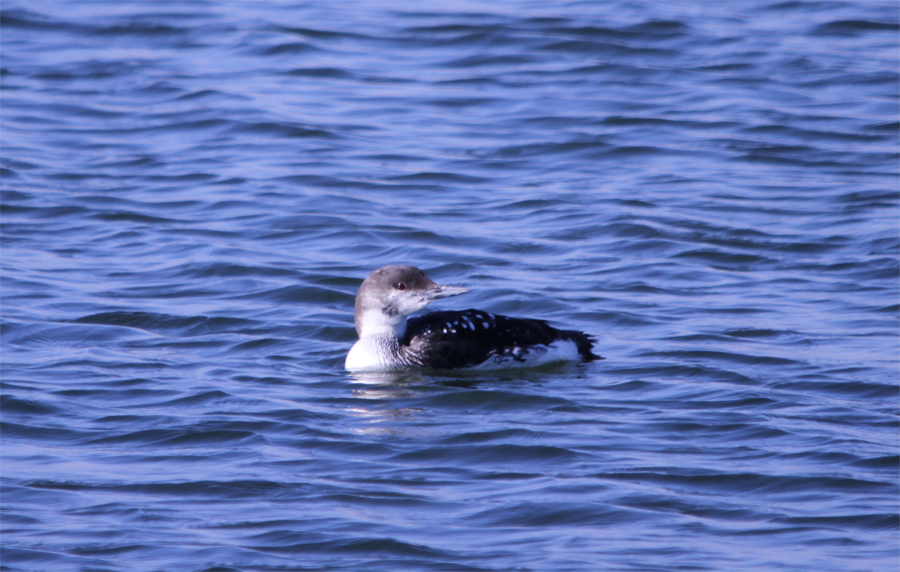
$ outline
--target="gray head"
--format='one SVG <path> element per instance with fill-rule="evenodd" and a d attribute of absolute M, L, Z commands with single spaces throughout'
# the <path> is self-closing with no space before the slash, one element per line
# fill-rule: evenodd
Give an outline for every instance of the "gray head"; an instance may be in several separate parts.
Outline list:
<path fill-rule="evenodd" d="M 467 288 L 452 286 L 444 286 L 433 283 L 419 268 L 411 266 L 384 266 L 372 272 L 363 282 L 357 294 L 355 306 L 355 322 L 357 331 L 360 337 L 366 334 L 375 334 L 388 329 L 395 335 L 402 335 L 407 315 L 422 309 L 435 299 L 457 295 L 467 292 Z"/>

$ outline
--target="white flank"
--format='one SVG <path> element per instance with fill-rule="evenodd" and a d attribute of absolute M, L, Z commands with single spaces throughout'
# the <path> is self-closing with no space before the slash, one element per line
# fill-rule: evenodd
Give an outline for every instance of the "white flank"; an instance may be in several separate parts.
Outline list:
<path fill-rule="evenodd" d="M 575 342 L 568 340 L 558 340 L 546 346 L 530 346 L 525 350 L 521 350 L 520 355 L 525 361 L 518 360 L 510 356 L 495 356 L 470 369 L 475 370 L 484 370 L 535 367 L 556 362 L 579 361 L 580 355 Z"/>

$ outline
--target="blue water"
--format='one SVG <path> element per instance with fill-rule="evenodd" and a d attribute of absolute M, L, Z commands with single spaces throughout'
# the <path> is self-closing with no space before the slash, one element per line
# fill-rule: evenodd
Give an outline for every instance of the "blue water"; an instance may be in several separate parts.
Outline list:
<path fill-rule="evenodd" d="M 900 213 L 898 195 L 900 8 L 895 1 L 315 2 L 4 0 L 2 7 L 2 484 L 2 571 L 798 571 L 896 571 L 898 564 Z M 592 333 L 604 362 L 477 375 L 349 375 L 342 361 L 356 338 L 352 318 L 355 290 L 369 271 L 388 262 L 420 265 L 437 282 L 467 286 L 471 293 L 435 304 L 436 309 L 480 308 Z"/>

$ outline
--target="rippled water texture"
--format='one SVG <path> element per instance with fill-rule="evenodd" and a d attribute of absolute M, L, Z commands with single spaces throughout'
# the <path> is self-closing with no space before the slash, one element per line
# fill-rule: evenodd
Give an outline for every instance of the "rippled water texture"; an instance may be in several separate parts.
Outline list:
<path fill-rule="evenodd" d="M 4 0 L 2 7 L 2 305 L 2 571 L 567 571 L 897 571 L 898 562 L 898 28 L 896 1 L 318 2 Z M 434 305 L 544 319 L 596 335 L 602 362 L 480 375 L 350 376 L 342 361 L 356 337 L 352 319 L 354 293 L 364 275 L 388 262 L 419 265 L 438 282 L 467 286 L 472 292 Z"/>

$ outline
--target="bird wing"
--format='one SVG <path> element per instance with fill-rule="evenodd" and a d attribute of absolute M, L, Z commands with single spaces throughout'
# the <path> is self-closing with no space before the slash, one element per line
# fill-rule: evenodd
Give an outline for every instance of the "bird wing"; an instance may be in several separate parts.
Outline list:
<path fill-rule="evenodd" d="M 554 329 L 542 320 L 512 318 L 471 309 L 462 311 L 443 311 L 431 313 L 408 320 L 406 332 L 400 343 L 410 359 L 419 366 L 437 369 L 456 369 L 476 366 L 495 356 L 502 356 L 513 361 L 524 362 L 529 347 L 550 344 L 559 339 L 572 339 L 567 334 L 574 333 L 587 337 L 577 332 L 566 332 Z"/>

